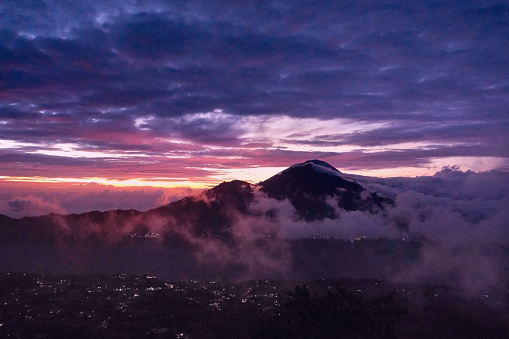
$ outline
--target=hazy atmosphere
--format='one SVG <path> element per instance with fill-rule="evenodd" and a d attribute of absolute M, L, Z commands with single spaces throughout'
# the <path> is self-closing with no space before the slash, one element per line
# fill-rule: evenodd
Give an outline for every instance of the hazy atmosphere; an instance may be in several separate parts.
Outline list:
<path fill-rule="evenodd" d="M 509 296 L 509 4 L 505 1 L 313 1 L 4 0 L 0 2 L 0 305 L 0 337 L 63 338 L 138 338 L 145 337 L 206 338 L 344 338 L 456 338 L 507 337 Z"/>
<path fill-rule="evenodd" d="M 339 2 L 273 1 L 249 3 L 234 1 L 4 1 L 0 6 L 0 181 L 114 184 L 118 186 L 212 187 L 224 180 L 240 179 L 258 183 L 292 164 L 315 158 L 325 160 L 344 172 L 378 176 L 404 176 L 431 175 L 449 165 L 475 171 L 507 169 L 509 152 L 508 83 L 509 28 L 507 3 L 498 1 L 343 1 Z"/>

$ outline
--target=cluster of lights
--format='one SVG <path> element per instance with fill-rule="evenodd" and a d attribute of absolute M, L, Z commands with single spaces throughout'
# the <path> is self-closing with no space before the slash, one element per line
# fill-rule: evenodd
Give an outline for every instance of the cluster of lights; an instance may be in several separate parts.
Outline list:
<path fill-rule="evenodd" d="M 348 240 L 352 242 L 357 241 L 359 241 L 367 238 L 366 236 L 348 237 L 333 236 L 329 236 L 327 235 L 323 236 L 319 235 L 321 236 L 311 236 L 308 238 L 313 239 L 323 239 L 328 240 L 332 239 L 337 240 Z"/>
<path fill-rule="evenodd" d="M 144 234 L 131 233 L 130 236 L 132 238 L 159 238 L 160 236 L 160 234 L 149 231 L 150 232 L 148 232 Z"/>

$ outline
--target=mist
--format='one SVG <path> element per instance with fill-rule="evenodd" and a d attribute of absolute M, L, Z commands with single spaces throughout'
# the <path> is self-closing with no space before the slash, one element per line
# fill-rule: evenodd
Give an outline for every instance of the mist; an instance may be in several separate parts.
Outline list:
<path fill-rule="evenodd" d="M 326 218 L 310 222 L 298 217 L 294 206 L 287 200 L 276 200 L 255 189 L 253 199 L 248 208 L 248 213 L 230 213 L 233 222 L 231 230 L 232 240 L 228 246 L 219 240 L 200 239 L 193 242 L 198 247 L 197 258 L 207 264 L 238 265 L 246 268 L 246 274 L 250 277 L 277 274 L 281 277 L 296 277 L 303 268 L 296 266 L 292 242 L 302 239 L 333 240 L 336 247 L 355 246 L 363 250 L 354 249 L 350 254 L 349 262 L 359 260 L 347 269 L 330 262 L 345 260 L 334 256 L 322 249 L 319 253 L 327 263 L 321 273 L 330 276 L 347 275 L 390 279 L 394 281 L 439 284 L 451 284 L 473 294 L 496 290 L 504 292 L 509 281 L 507 258 L 509 239 L 509 199 L 507 194 L 509 185 L 509 173 L 492 171 L 483 173 L 463 172 L 456 169 L 446 168 L 432 177 L 382 179 L 364 178 L 358 181 L 373 191 L 394 198 L 395 204 L 378 213 L 369 213 L 361 211 L 348 211 L 338 208 L 331 196 L 330 205 L 335 207 L 336 218 Z M 379 253 L 365 249 L 378 240 L 388 242 L 395 253 Z M 357 271 L 351 267 L 361 266 L 367 269 Z M 380 267 L 375 268 L 367 260 L 374 262 Z M 403 253 L 406 258 L 395 258 Z"/>
<path fill-rule="evenodd" d="M 118 187 L 101 185 L 92 183 L 83 185 L 54 185 L 58 187 L 34 183 L 29 186 L 4 182 L 0 182 L 0 214 L 13 218 L 20 218 L 28 216 L 38 216 L 53 213 L 63 214 L 82 213 L 96 210 L 101 211 L 120 209 L 135 209 L 139 211 L 145 211 L 183 198 L 190 195 L 199 193 L 199 191 L 188 187 L 162 188 L 152 187 Z"/>
<path fill-rule="evenodd" d="M 62 207 L 54 207 L 57 213 L 38 218 L 20 219 L 27 225 L 37 221 L 37 227 L 17 228 L 16 236 L 10 235 L 18 244 L 16 248 L 4 238 L 0 249 L 3 253 L 2 269 L 46 271 L 151 273 L 170 278 L 206 277 L 236 281 L 267 278 L 288 279 L 343 277 L 379 278 L 400 282 L 454 285 L 473 295 L 488 293 L 505 293 L 508 284 L 509 204 L 508 192 L 509 174 L 502 172 L 473 173 L 447 168 L 431 177 L 381 179 L 365 177 L 353 177 L 371 191 L 394 199 L 394 204 L 374 213 L 366 211 L 347 211 L 338 207 L 333 195 L 325 201 L 336 211 L 334 217 L 307 221 L 300 216 L 290 201 L 271 198 L 256 187 L 251 190 L 245 187 L 249 199 L 245 201 L 239 198 L 227 200 L 218 193 L 205 192 L 143 213 L 133 210 L 122 210 L 64 215 Z M 30 201 L 44 207 L 48 201 L 34 199 Z M 43 236 L 37 235 L 33 232 L 42 232 Z"/>

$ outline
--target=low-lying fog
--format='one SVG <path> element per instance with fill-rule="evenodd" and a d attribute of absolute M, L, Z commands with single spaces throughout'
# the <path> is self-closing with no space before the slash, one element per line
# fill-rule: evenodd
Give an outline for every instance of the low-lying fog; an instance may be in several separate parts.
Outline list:
<path fill-rule="evenodd" d="M 99 272 L 151 273 L 174 278 L 181 278 L 195 275 L 237 280 L 259 278 L 316 278 L 340 276 L 357 276 L 423 283 L 452 284 L 474 294 L 490 291 L 506 292 L 508 284 L 509 230 L 509 173 L 492 171 L 483 173 L 464 172 L 447 168 L 431 177 L 403 178 L 377 178 L 350 176 L 370 191 L 394 199 L 395 204 L 378 213 L 355 211 L 348 212 L 336 207 L 337 219 L 316 220 L 309 222 L 297 217 L 294 206 L 287 200 L 278 201 L 255 189 L 253 200 L 244 212 L 233 209 L 221 212 L 231 225 L 227 232 L 220 234 L 197 233 L 196 227 L 163 212 L 144 213 L 112 211 L 96 219 L 92 216 L 76 219 L 76 224 L 71 224 L 71 219 L 58 215 L 46 216 L 49 227 L 54 227 L 55 249 L 48 250 L 41 243 L 42 239 L 9 242 L 8 236 L 0 243 L 1 261 L 0 270 Z M 203 206 L 210 205 L 215 198 L 199 193 L 193 201 L 203 200 Z M 30 198 L 21 196 L 4 203 L 16 209 L 16 205 Z M 66 208 L 56 206 L 54 212 L 63 212 Z M 88 239 L 85 245 L 79 239 Z M 49 199 L 53 205 L 59 201 Z M 62 234 L 68 238 L 60 240 Z"/>

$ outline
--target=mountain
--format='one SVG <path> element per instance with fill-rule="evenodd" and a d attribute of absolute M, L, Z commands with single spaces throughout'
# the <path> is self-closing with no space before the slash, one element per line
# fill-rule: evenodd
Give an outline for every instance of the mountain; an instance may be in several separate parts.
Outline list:
<path fill-rule="evenodd" d="M 335 244 L 325 246 L 321 243 L 298 240 L 292 230 L 294 226 L 302 234 L 322 235 L 326 226 L 329 233 L 340 234 L 342 226 L 337 221 L 353 212 L 381 217 L 394 202 L 367 190 L 324 161 L 310 160 L 293 166 L 270 178 L 255 185 L 237 180 L 223 183 L 196 196 L 191 196 L 145 212 L 130 210 L 93 211 L 81 214 L 60 215 L 56 214 L 18 219 L 0 217 L 0 270 L 18 270 L 34 272 L 125 272 L 137 274 L 152 272 L 175 278 L 201 276 L 225 278 L 254 277 L 283 277 L 298 269 L 304 275 L 310 272 L 321 274 L 337 269 L 329 259 L 324 272 L 317 260 L 350 254 Z M 357 255 L 368 261 L 371 252 L 363 249 Z M 322 257 L 314 256 L 315 251 L 322 251 Z M 363 270 L 371 270 L 368 264 Z M 356 261 L 352 256 L 348 262 Z M 364 220 L 358 226 L 362 229 Z M 351 235 L 343 240 L 349 241 Z"/>
<path fill-rule="evenodd" d="M 357 183 L 347 178 L 339 171 L 328 163 L 318 160 L 312 160 L 294 165 L 280 173 L 260 183 L 260 190 L 267 193 L 269 197 L 280 200 L 289 199 L 298 212 L 300 216 L 309 221 L 327 218 L 337 218 L 337 208 L 349 211 L 361 210 L 374 213 L 384 209 L 384 205 L 391 205 L 395 203 L 390 199 L 381 197 L 374 193 L 370 192 Z"/>
<path fill-rule="evenodd" d="M 309 221 L 330 218 L 338 218 L 337 208 L 347 211 L 364 211 L 375 213 L 382 211 L 388 205 L 395 204 L 391 199 L 382 197 L 367 190 L 353 180 L 349 179 L 328 163 L 318 160 L 310 160 L 303 163 L 296 164 L 270 178 L 255 185 L 242 181 L 236 180 L 229 182 L 225 182 L 203 193 L 204 201 L 208 201 L 212 211 L 224 208 L 234 209 L 243 213 L 248 213 L 248 205 L 253 202 L 255 192 L 259 191 L 265 193 L 269 197 L 280 201 L 288 199 L 295 208 L 299 216 Z M 162 211 L 174 211 L 191 208 L 190 204 L 199 209 L 195 199 L 187 198 L 176 203 L 171 203 L 155 210 Z"/>
<path fill-rule="evenodd" d="M 309 221 L 338 218 L 340 210 L 349 211 L 364 211 L 370 213 L 379 213 L 387 206 L 395 204 L 391 199 L 381 197 L 365 189 L 360 185 L 349 179 L 332 166 L 325 162 L 317 160 L 312 160 L 294 165 L 272 177 L 255 185 L 242 181 L 236 180 L 229 182 L 224 182 L 217 186 L 204 192 L 199 197 L 189 197 L 144 213 L 148 215 L 158 215 L 173 219 L 176 225 L 187 224 L 196 236 L 204 236 L 208 234 L 216 234 L 226 238 L 233 221 L 231 217 L 233 212 L 245 215 L 251 215 L 255 212 L 249 209 L 254 200 L 267 197 L 279 201 L 287 200 L 294 206 L 296 213 L 295 218 L 302 219 Z M 265 214 L 277 216 L 277 209 L 269 209 Z"/>

